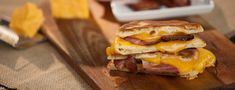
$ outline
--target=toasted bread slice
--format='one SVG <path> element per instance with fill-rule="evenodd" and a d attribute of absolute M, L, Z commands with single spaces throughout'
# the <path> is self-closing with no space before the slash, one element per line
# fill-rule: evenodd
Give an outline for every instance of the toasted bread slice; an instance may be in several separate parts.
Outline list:
<path fill-rule="evenodd" d="M 181 51 L 180 51 L 177 53 L 164 53 L 160 52 L 148 53 L 132 54 L 133 55 L 109 55 L 107 59 L 110 60 L 123 60 L 128 58 L 129 57 L 134 57 L 136 59 L 152 58 L 154 58 L 158 56 L 165 57 L 180 57 L 181 59 L 182 60 L 187 61 L 189 59 L 198 57 L 198 49 L 194 48 L 189 48 L 191 49 L 185 49 Z"/>
<path fill-rule="evenodd" d="M 190 23 L 185 21 L 175 20 L 171 20 L 167 21 L 137 21 L 131 22 L 126 24 L 121 27 L 120 28 L 119 33 L 118 31 L 118 36 L 123 38 L 129 36 L 131 36 L 137 34 L 144 33 L 159 32 L 172 33 L 179 33 L 179 32 L 187 34 L 192 34 L 197 33 L 205 31 L 204 30 L 200 24 L 194 23 Z"/>

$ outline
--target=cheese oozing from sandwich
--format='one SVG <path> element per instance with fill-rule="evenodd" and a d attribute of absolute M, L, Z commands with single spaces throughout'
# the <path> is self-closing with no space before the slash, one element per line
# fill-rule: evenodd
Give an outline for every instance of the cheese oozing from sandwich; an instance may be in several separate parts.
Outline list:
<path fill-rule="evenodd" d="M 198 73 L 202 73 L 206 67 L 213 66 L 214 66 L 215 61 L 216 59 L 213 53 L 207 50 L 202 48 L 198 48 L 197 50 L 197 54 L 194 55 L 197 55 L 189 59 L 187 59 L 187 61 L 184 60 L 180 57 L 174 56 L 176 57 L 164 56 L 160 54 L 159 53 L 156 57 L 152 58 L 146 58 L 142 59 L 142 60 L 156 64 L 168 64 L 173 66 L 177 68 L 181 76 L 185 76 L 188 77 L 185 75 L 190 75 L 189 79 L 192 79 L 196 77 Z"/>
<path fill-rule="evenodd" d="M 116 50 L 112 47 L 113 45 L 111 47 L 107 47 L 106 50 L 106 55 L 108 56 L 112 56 L 118 54 L 114 51 Z"/>

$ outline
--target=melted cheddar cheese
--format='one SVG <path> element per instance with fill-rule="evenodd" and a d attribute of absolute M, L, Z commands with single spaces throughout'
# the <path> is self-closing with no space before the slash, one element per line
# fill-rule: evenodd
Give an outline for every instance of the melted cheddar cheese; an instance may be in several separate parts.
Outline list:
<path fill-rule="evenodd" d="M 112 47 L 107 47 L 106 50 L 106 55 L 109 56 L 115 55 L 116 53 L 113 47 L 111 46 Z"/>
<path fill-rule="evenodd" d="M 161 42 L 157 44 L 154 45 L 156 49 L 162 52 L 167 52 L 165 51 L 176 53 L 174 52 L 178 52 L 186 48 L 187 44 L 191 43 L 191 41 L 170 41 L 168 42 Z"/>
<path fill-rule="evenodd" d="M 153 63 L 157 64 L 164 63 L 162 64 L 167 64 L 171 65 L 175 67 L 179 70 L 180 74 L 180 75 L 184 75 L 190 72 L 196 71 L 197 72 L 201 73 L 206 68 L 204 67 L 213 66 L 214 64 L 216 59 L 214 55 L 209 51 L 205 49 L 201 48 L 198 48 L 198 54 L 197 58 L 191 58 L 190 60 L 186 61 L 182 60 L 180 57 L 162 57 L 162 55 L 158 55 L 154 58 L 147 58 L 143 59 L 143 60 Z"/>

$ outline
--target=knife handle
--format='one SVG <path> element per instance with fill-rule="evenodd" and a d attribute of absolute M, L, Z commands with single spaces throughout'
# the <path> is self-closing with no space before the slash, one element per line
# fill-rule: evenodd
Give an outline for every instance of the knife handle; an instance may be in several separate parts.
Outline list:
<path fill-rule="evenodd" d="M 19 39 L 19 36 L 14 32 L 8 28 L 4 26 L 1 26 L 0 24 L 0 40 L 1 40 L 13 46 L 14 46 L 18 43 Z"/>

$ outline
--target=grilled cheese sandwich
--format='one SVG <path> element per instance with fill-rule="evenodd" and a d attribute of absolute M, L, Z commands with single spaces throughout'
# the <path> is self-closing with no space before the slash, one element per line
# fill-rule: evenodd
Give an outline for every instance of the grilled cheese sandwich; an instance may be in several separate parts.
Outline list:
<path fill-rule="evenodd" d="M 191 23 L 184 21 L 170 20 L 172 21 L 143 21 L 133 22 L 126 24 L 121 27 L 117 37 L 114 42 L 111 46 L 106 48 L 106 52 L 109 60 L 111 60 L 107 66 L 111 70 L 117 70 L 130 72 L 151 73 L 163 75 L 176 75 L 190 79 L 196 78 L 198 74 L 203 72 L 206 67 L 214 66 L 216 59 L 213 53 L 203 48 L 207 44 L 202 40 L 195 34 L 204 31 L 200 24 Z"/>

